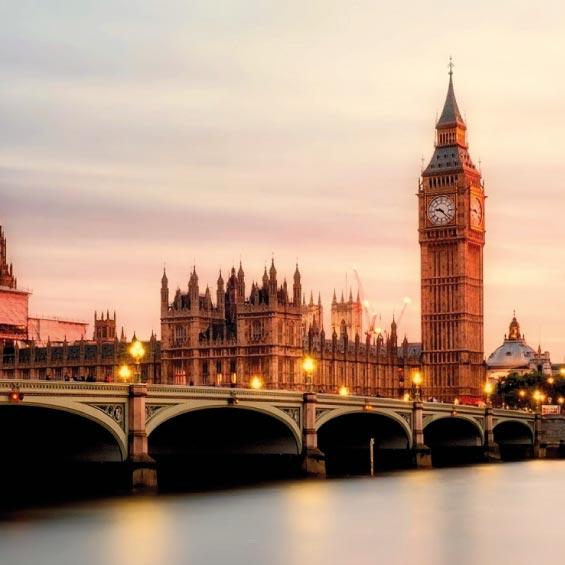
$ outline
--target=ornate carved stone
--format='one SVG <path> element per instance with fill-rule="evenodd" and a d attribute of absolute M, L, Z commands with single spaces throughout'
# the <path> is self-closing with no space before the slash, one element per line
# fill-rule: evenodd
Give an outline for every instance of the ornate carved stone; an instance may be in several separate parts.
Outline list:
<path fill-rule="evenodd" d="M 398 415 L 402 417 L 408 424 L 410 427 L 412 424 L 412 416 L 411 412 L 398 412 Z"/>
<path fill-rule="evenodd" d="M 125 404 L 91 404 L 91 406 L 103 412 L 115 421 L 120 425 L 120 427 L 124 428 L 124 424 Z"/>
<path fill-rule="evenodd" d="M 146 422 L 153 418 L 157 412 L 166 407 L 165 405 L 146 404 L 145 409 L 145 418 Z"/>
<path fill-rule="evenodd" d="M 278 406 L 277 408 L 284 412 L 285 413 L 293 419 L 300 428 L 301 423 L 300 420 L 300 408 L 296 407 L 282 407 Z"/>
<path fill-rule="evenodd" d="M 316 408 L 316 420 L 318 420 L 326 413 L 331 411 L 333 409 L 329 408 Z"/>

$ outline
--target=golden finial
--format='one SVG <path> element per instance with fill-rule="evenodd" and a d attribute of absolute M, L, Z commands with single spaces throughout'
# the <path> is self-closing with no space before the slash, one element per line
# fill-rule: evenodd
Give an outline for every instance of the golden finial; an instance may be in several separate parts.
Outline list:
<path fill-rule="evenodd" d="M 449 57 L 449 62 L 448 66 L 449 70 L 449 76 L 452 77 L 453 71 L 454 66 L 455 66 L 453 62 L 452 56 Z"/>

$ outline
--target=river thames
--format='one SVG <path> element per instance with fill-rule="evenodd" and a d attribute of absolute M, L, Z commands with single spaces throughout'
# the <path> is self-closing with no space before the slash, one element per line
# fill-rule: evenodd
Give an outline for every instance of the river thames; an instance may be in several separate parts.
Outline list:
<path fill-rule="evenodd" d="M 114 564 L 127 565 L 164 564 L 310 564 L 396 564 L 411 563 L 448 565 L 557 563 L 562 561 L 565 499 L 565 461 L 536 461 L 390 473 L 371 478 L 354 478 L 317 481 L 294 481 L 202 493 L 112 498 L 3 513 L 0 525 L 0 561 L 2 565 L 23 564 Z"/>

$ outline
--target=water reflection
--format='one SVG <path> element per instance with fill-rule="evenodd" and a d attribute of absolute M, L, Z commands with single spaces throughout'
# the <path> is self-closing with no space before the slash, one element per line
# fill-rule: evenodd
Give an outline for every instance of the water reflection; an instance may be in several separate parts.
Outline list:
<path fill-rule="evenodd" d="M 532 461 L 519 463 L 424 471 L 410 471 L 363 479 L 290 482 L 259 487 L 198 494 L 117 499 L 56 507 L 47 510 L 23 512 L 0 524 L 0 558 L 2 565 L 38 563 L 63 565 L 81 563 L 87 565 L 103 563 L 126 565 L 157 564 L 312 564 L 396 564 L 411 563 L 443 565 L 506 564 L 520 565 L 560 559 L 561 511 L 565 504 L 565 494 L 562 483 L 565 472 L 565 461 Z"/>

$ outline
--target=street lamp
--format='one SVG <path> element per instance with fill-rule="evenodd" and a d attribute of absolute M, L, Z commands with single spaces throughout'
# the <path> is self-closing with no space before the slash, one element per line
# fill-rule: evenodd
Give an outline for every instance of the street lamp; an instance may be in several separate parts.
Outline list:
<path fill-rule="evenodd" d="M 312 388 L 312 376 L 316 366 L 316 362 L 312 357 L 306 356 L 303 360 L 302 367 L 305 373 L 305 382 L 307 391 L 310 392 Z"/>
<path fill-rule="evenodd" d="M 140 363 L 145 354 L 145 350 L 143 345 L 140 340 L 134 339 L 129 349 L 129 353 L 134 360 L 136 368 L 136 372 L 135 376 L 136 378 L 136 382 L 141 382 L 141 378 Z"/>
<path fill-rule="evenodd" d="M 348 396 L 349 394 L 349 388 L 344 385 L 343 385 L 339 388 L 339 392 L 338 390 L 340 396 Z"/>
<path fill-rule="evenodd" d="M 545 397 L 544 396 L 539 390 L 535 390 L 533 394 L 533 398 L 536 404 L 536 408 L 537 412 L 540 412 L 540 405 L 542 401 L 543 401 Z"/>
<path fill-rule="evenodd" d="M 262 388 L 263 387 L 263 383 L 262 379 L 258 376 L 253 376 L 250 382 L 250 384 L 251 388 L 257 390 Z"/>
<path fill-rule="evenodd" d="M 420 401 L 420 388 L 423 381 L 422 375 L 421 375 L 420 371 L 415 371 L 412 376 L 412 381 L 414 388 L 414 397 L 416 401 Z"/>
<path fill-rule="evenodd" d="M 486 398 L 486 403 L 488 407 L 491 403 L 490 397 L 491 397 L 493 390 L 493 384 L 490 382 L 486 382 L 484 386 L 484 391 Z"/>
<path fill-rule="evenodd" d="M 131 377 L 131 370 L 129 366 L 124 364 L 119 367 L 118 371 L 118 375 L 121 380 L 125 382 L 129 381 Z"/>

